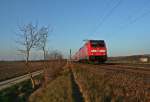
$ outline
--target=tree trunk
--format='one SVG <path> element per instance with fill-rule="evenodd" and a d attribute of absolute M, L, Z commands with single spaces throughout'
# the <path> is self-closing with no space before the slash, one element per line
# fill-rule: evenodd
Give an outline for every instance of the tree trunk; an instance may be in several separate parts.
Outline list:
<path fill-rule="evenodd" d="M 26 66 L 28 74 L 29 74 L 32 86 L 33 90 L 35 87 L 35 82 L 33 78 L 32 73 L 30 72 L 29 59 L 29 51 L 27 52 L 26 61 Z"/>
<path fill-rule="evenodd" d="M 44 68 L 43 66 L 44 74 L 43 72 L 44 76 L 44 86 L 45 88 L 48 82 L 48 77 L 47 68 L 48 66 L 46 62 L 46 52 L 44 47 L 43 49 L 43 53 L 44 59 L 43 64 Z"/>

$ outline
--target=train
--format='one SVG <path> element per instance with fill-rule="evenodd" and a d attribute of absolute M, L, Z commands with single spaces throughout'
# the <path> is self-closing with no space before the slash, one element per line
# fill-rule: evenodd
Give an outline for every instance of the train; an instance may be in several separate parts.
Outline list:
<path fill-rule="evenodd" d="M 106 60 L 107 62 L 107 50 L 106 45 L 104 40 L 87 40 L 85 44 L 74 54 L 72 58 L 74 60 L 72 61 L 79 62 L 84 62 L 91 63 L 89 62 L 104 63 Z"/>

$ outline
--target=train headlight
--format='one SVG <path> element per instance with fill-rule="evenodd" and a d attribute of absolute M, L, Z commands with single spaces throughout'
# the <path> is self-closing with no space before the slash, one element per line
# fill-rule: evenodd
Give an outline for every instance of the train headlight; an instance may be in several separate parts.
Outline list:
<path fill-rule="evenodd" d="M 106 52 L 106 50 L 99 50 L 99 52 Z"/>
<path fill-rule="evenodd" d="M 91 50 L 91 52 L 97 52 L 97 50 Z"/>
<path fill-rule="evenodd" d="M 91 52 L 102 52 L 103 53 L 107 51 L 105 50 L 91 50 Z"/>

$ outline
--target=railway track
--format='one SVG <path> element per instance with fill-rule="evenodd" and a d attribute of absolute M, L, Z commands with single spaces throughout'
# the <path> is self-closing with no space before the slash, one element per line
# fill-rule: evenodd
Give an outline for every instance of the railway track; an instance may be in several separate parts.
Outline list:
<path fill-rule="evenodd" d="M 124 65 L 120 65 L 116 64 L 115 65 L 107 64 L 96 65 L 88 64 L 74 64 L 74 68 L 77 68 L 77 70 L 74 69 L 79 77 L 80 81 L 84 87 L 86 87 L 84 91 L 88 90 L 92 90 L 94 91 L 89 91 L 88 97 L 90 97 L 90 93 L 92 95 L 94 94 L 89 92 L 94 92 L 95 94 L 95 90 L 93 90 L 93 88 L 99 90 L 106 88 L 107 90 L 111 90 L 112 94 L 112 97 L 118 97 L 119 95 L 123 95 L 124 99 L 127 100 L 128 100 L 130 96 L 131 98 L 137 95 L 139 97 L 145 97 L 145 99 L 149 99 L 150 93 L 150 72 L 149 68 Z M 142 101 L 145 102 L 150 102 L 148 101 Z M 99 93 L 99 91 L 96 92 Z M 105 90 L 104 92 L 106 92 Z M 144 95 L 143 93 L 144 91 Z"/>
<path fill-rule="evenodd" d="M 106 65 L 104 66 L 100 66 L 100 68 L 114 70 L 123 71 L 135 73 L 144 74 L 149 74 L 150 76 L 150 68 L 140 67 L 135 66 L 123 65 L 107 65 L 109 66 Z"/>
<path fill-rule="evenodd" d="M 150 75 L 150 67 L 138 66 L 130 65 L 126 64 L 120 65 L 122 64 L 116 64 L 112 63 L 114 64 L 110 63 L 106 63 L 106 64 L 97 65 L 85 64 L 81 64 L 81 66 L 86 68 L 87 66 L 87 68 L 90 67 L 98 70 L 102 69 L 108 71 L 116 71 L 120 72 L 135 73 L 147 75 Z"/>
<path fill-rule="evenodd" d="M 105 72 L 112 73 L 112 72 L 117 74 L 117 73 L 119 74 L 120 73 L 133 76 L 138 76 L 136 77 L 142 78 L 145 83 L 150 84 L 150 68 L 134 67 L 133 66 L 131 67 L 124 65 L 113 65 L 107 64 L 99 65 L 95 65 L 79 64 L 79 66 L 77 66 L 85 69 L 90 68 L 90 72 L 94 74 L 97 74 Z"/>

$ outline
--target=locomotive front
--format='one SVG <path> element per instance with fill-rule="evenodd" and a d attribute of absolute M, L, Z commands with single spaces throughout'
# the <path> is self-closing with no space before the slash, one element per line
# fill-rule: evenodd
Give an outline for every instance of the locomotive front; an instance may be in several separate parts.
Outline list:
<path fill-rule="evenodd" d="M 105 62 L 107 59 L 107 50 L 106 45 L 104 40 L 90 40 L 89 42 L 88 53 L 89 57 L 89 61 L 96 62 Z"/>

